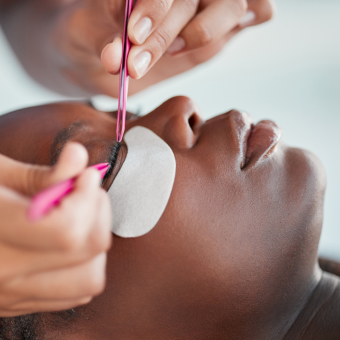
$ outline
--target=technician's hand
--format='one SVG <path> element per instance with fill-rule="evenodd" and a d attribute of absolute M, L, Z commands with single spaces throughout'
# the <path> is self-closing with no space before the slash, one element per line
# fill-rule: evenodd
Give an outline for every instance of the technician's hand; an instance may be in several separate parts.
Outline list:
<path fill-rule="evenodd" d="M 208 46 L 214 48 L 213 46 L 220 43 L 225 44 L 230 38 L 230 34 L 234 34 L 246 27 L 262 23 L 270 19 L 273 13 L 273 5 L 271 0 L 224 0 L 167 0 L 163 1 L 147 0 L 139 0 L 133 10 L 128 29 L 130 41 L 135 45 L 131 50 L 129 57 L 129 73 L 132 78 L 138 79 L 148 72 L 152 67 L 164 54 L 171 55 L 182 55 L 187 54 L 186 58 L 175 60 L 179 63 L 192 60 L 201 51 Z M 118 65 L 113 63 L 109 55 L 109 47 L 103 50 L 102 58 L 103 64 L 107 71 L 118 72 Z M 194 66 L 199 62 L 195 61 L 192 66 Z M 214 50 L 211 56 L 218 52 Z"/>
<path fill-rule="evenodd" d="M 119 71 L 122 52 L 122 36 L 126 0 L 55 0 L 51 1 L 37 0 L 30 2 L 20 0 L 26 8 L 16 15 L 12 9 L 12 20 L 4 20 L 5 31 L 20 59 L 32 76 L 39 80 L 46 86 L 65 94 L 74 95 L 86 95 L 99 93 L 117 97 L 119 92 L 119 83 L 116 75 Z M 259 24 L 270 19 L 273 13 L 273 4 L 271 0 L 137 0 L 130 19 L 128 30 L 129 36 L 134 45 L 131 49 L 128 61 L 129 75 L 134 79 L 142 79 L 130 83 L 129 93 L 133 94 L 153 84 L 188 70 L 216 55 L 231 38 L 245 27 Z"/>
<path fill-rule="evenodd" d="M 106 251 L 110 248 L 111 239 L 110 225 L 111 217 L 107 194 L 100 187 L 100 177 L 98 172 L 92 169 L 84 170 L 87 163 L 87 153 L 83 147 L 71 142 L 62 153 L 56 166 L 52 168 L 31 166 L 16 162 L 0 155 L 0 317 L 8 317 L 35 312 L 65 310 L 88 302 L 103 290 L 105 282 Z M 37 223 L 29 223 L 26 216 L 31 196 L 47 186 L 78 175 L 75 190 L 67 197 L 46 217 Z"/>
<path fill-rule="evenodd" d="M 208 0 L 138 0 L 132 12 L 128 28 L 129 38 L 134 45 L 131 49 L 128 60 L 128 69 L 130 77 L 134 79 L 144 78 L 138 82 L 131 82 L 130 89 L 130 94 L 140 91 L 152 84 L 186 71 L 216 55 L 231 38 L 242 29 L 249 26 L 259 24 L 270 19 L 273 13 L 273 5 L 271 0 Z M 77 84 L 85 83 L 87 79 L 91 79 L 97 92 L 117 97 L 118 93 L 117 79 L 112 78 L 105 71 L 111 74 L 118 74 L 120 67 L 122 48 L 121 40 L 124 14 L 125 1 L 110 0 L 100 1 L 86 1 L 86 6 L 77 7 L 67 9 L 68 14 L 65 18 L 67 33 L 61 35 L 62 39 L 69 42 L 69 48 L 74 50 L 69 55 L 69 59 L 88 54 L 88 69 L 82 72 L 87 76 Z M 74 66 L 79 68 L 80 62 L 75 60 Z M 154 66 L 160 58 L 164 59 L 155 67 Z M 98 63 L 101 57 L 102 66 Z M 166 53 L 167 57 L 161 58 Z M 89 61 L 93 62 L 92 68 Z"/>

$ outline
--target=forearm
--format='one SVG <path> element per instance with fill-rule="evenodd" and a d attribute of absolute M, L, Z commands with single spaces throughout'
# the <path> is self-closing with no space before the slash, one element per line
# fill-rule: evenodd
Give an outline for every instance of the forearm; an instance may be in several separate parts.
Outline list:
<path fill-rule="evenodd" d="M 56 27 L 59 15 L 63 7 L 60 1 L 28 0 L 0 0 L 1 9 L 0 14 L 0 23 L 7 39 L 17 57 L 27 72 L 36 80 L 43 85 L 62 94 L 83 95 L 85 94 L 70 82 L 66 80 L 60 69 L 62 63 L 60 54 L 54 42 L 55 27 Z"/>

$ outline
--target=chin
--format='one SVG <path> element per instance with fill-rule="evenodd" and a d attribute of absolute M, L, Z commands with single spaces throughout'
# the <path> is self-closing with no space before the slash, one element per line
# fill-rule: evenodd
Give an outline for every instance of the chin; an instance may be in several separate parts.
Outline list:
<path fill-rule="evenodd" d="M 299 150 L 301 155 L 303 155 L 301 161 L 305 162 L 306 166 L 309 170 L 306 180 L 308 186 L 308 182 L 311 182 L 311 186 L 313 183 L 315 188 L 315 193 L 320 193 L 324 196 L 326 188 L 327 182 L 326 175 L 326 171 L 320 159 L 312 152 L 308 150 L 302 149 L 296 149 Z"/>
<path fill-rule="evenodd" d="M 287 156 L 291 158 L 292 164 L 290 167 L 292 181 L 292 185 L 296 186 L 292 202 L 296 204 L 300 210 L 300 225 L 307 233 L 304 237 L 308 238 L 312 237 L 314 245 L 317 249 L 323 222 L 324 199 L 327 181 L 326 180 L 326 172 L 319 158 L 313 153 L 307 150 L 295 148 L 288 148 Z"/>

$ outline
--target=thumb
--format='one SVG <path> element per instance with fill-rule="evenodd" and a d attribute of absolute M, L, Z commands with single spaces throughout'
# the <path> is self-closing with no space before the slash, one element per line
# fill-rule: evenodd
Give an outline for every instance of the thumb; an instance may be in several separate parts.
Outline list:
<path fill-rule="evenodd" d="M 102 52 L 101 56 L 101 60 L 106 72 L 113 75 L 119 74 L 122 55 L 122 38 L 118 35 L 113 41 L 113 42 L 105 46 Z"/>
<path fill-rule="evenodd" d="M 80 144 L 70 142 L 66 145 L 59 158 L 55 166 L 51 167 L 30 165 L 7 159 L 5 170 L 0 172 L 0 184 L 10 188 L 27 196 L 32 196 L 52 185 L 57 183 L 74 177 L 80 174 L 86 167 L 88 160 L 88 155 L 86 149 Z M 0 159 L 0 163 L 2 163 L 2 159 Z"/>

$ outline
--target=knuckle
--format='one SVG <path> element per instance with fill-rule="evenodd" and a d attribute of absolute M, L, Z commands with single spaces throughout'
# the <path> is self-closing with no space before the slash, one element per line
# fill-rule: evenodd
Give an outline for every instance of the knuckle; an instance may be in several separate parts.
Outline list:
<path fill-rule="evenodd" d="M 164 15 L 170 10 L 172 3 L 172 1 L 170 0 L 159 0 L 157 4 L 157 13 L 162 13 L 160 14 Z"/>
<path fill-rule="evenodd" d="M 271 20 L 273 18 L 275 11 L 274 6 L 271 2 L 267 2 L 267 4 L 266 4 L 262 14 L 261 17 L 262 21 L 265 22 Z"/>
<path fill-rule="evenodd" d="M 98 254 L 103 252 L 107 252 L 110 248 L 111 246 L 111 242 L 112 242 L 110 233 L 106 230 L 101 230 L 93 233 L 93 236 L 90 242 L 92 251 L 94 254 Z"/>
<path fill-rule="evenodd" d="M 163 54 L 163 52 L 167 49 L 170 38 L 169 34 L 164 30 L 162 30 L 158 29 L 154 34 L 155 42 L 155 49 L 157 54 Z"/>
<path fill-rule="evenodd" d="M 235 11 L 239 16 L 243 16 L 246 12 L 248 8 L 248 4 L 246 0 L 232 0 L 234 1 Z"/>
<path fill-rule="evenodd" d="M 200 22 L 197 22 L 194 28 L 197 41 L 199 46 L 203 46 L 207 45 L 212 42 L 212 36 L 209 30 L 203 22 L 199 21 Z"/>
<path fill-rule="evenodd" d="M 105 289 L 106 279 L 106 259 L 107 255 L 103 253 L 99 255 L 93 260 L 89 264 L 87 268 L 87 277 L 90 279 L 86 282 L 87 294 L 85 295 L 94 296 L 99 295 Z"/>
<path fill-rule="evenodd" d="M 58 234 L 58 237 L 57 242 L 59 246 L 62 250 L 70 251 L 74 251 L 82 249 L 85 245 L 86 236 L 84 231 L 81 225 L 80 224 L 75 222 L 70 225 L 67 225 L 67 227 L 62 229 Z"/>
<path fill-rule="evenodd" d="M 63 214 L 59 214 L 58 219 L 54 226 L 56 233 L 55 238 L 56 246 L 63 250 L 67 251 L 71 251 L 83 249 L 86 245 L 94 220 L 92 215 L 92 209 L 88 206 L 84 206 L 78 202 L 75 204 L 68 204 L 71 202 L 61 202 L 61 209 L 63 210 Z"/>
<path fill-rule="evenodd" d="M 263 22 L 265 22 L 269 21 L 273 18 L 274 12 L 266 12 L 266 13 L 263 17 Z"/>
<path fill-rule="evenodd" d="M 184 1 L 183 1 L 182 5 L 186 7 L 185 8 L 187 11 L 195 13 L 197 9 L 198 5 L 198 1 L 196 0 L 186 0 Z"/>

